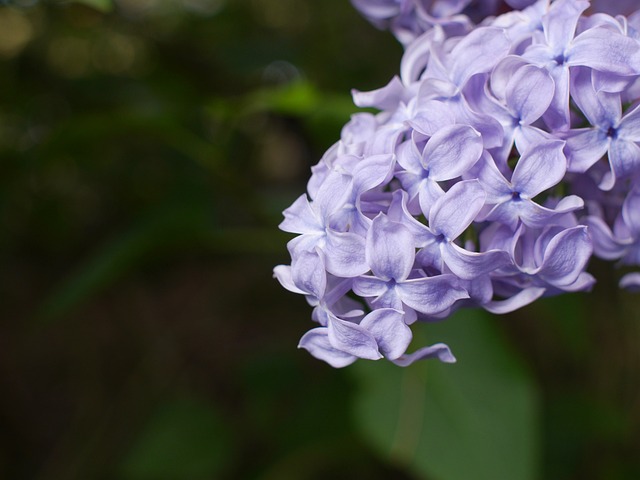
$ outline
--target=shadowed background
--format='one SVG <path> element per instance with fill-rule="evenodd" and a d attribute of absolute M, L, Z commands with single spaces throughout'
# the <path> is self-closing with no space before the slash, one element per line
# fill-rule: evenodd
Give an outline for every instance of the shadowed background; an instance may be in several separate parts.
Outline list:
<path fill-rule="evenodd" d="M 389 34 L 373 29 L 343 0 L 86 0 L 79 3 L 21 0 L 0 5 L 0 479 L 436 479 L 631 479 L 640 478 L 640 331 L 637 299 L 614 288 L 618 277 L 607 265 L 592 265 L 600 282 L 594 293 L 542 301 L 507 318 L 465 311 L 446 323 L 414 326 L 418 342 L 447 340 L 460 362 L 452 367 L 426 362 L 407 369 L 364 361 L 339 372 L 295 349 L 299 337 L 313 325 L 305 299 L 284 290 L 271 278 L 272 266 L 290 261 L 284 244 L 291 237 L 278 231 L 282 210 L 303 192 L 310 168 L 337 138 L 352 112 L 350 89 L 378 89 L 397 72 L 402 49 Z"/>

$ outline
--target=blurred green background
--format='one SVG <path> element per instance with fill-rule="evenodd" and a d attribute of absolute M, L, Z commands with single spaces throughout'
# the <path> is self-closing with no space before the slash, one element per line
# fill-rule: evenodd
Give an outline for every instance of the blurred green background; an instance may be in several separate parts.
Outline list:
<path fill-rule="evenodd" d="M 607 264 L 592 265 L 601 282 L 593 294 L 567 296 L 540 302 L 508 317 L 492 317 L 471 310 L 440 324 L 415 325 L 416 343 L 448 341 L 459 360 L 457 365 L 419 364 L 403 370 L 383 362 L 364 362 L 336 371 L 295 348 L 300 335 L 313 326 L 305 299 L 283 290 L 271 276 L 273 265 L 289 262 L 285 244 L 290 237 L 277 230 L 282 210 L 303 192 L 310 168 L 336 139 L 353 111 L 349 90 L 382 87 L 398 69 L 402 49 L 390 35 L 370 27 L 345 0 L 86 0 L 79 2 L 14 1 L 0 5 L 0 478 L 13 479 L 427 479 L 441 480 L 640 479 L 640 317 L 636 298 L 615 289 L 616 277 Z"/>

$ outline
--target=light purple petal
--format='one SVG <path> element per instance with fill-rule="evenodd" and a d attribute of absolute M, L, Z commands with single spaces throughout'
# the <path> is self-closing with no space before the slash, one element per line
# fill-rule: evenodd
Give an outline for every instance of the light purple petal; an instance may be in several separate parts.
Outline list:
<path fill-rule="evenodd" d="M 588 1 L 576 0 L 558 0 L 553 3 L 548 14 L 543 17 L 542 22 L 546 39 L 549 45 L 555 49 L 564 49 L 573 38 L 578 20 L 581 14 L 589 5 Z"/>
<path fill-rule="evenodd" d="M 458 280 L 454 275 L 447 274 L 429 277 L 408 280 L 396 286 L 396 290 L 403 303 L 417 311 L 429 315 L 434 315 L 447 309 L 453 305 L 457 300 L 469 298 L 468 293 L 459 284 Z"/>
<path fill-rule="evenodd" d="M 423 154 L 423 165 L 429 170 L 431 178 L 438 181 L 448 180 L 459 177 L 478 161 L 483 151 L 483 142 L 480 134 L 470 126 L 464 125 L 451 125 L 441 129 L 431 137 L 425 147 Z"/>
<path fill-rule="evenodd" d="M 306 332 L 301 339 L 297 348 L 302 348 L 306 350 L 313 356 L 318 359 L 325 361 L 334 368 L 341 368 L 352 364 L 357 358 L 357 357 L 345 352 L 338 350 L 331 345 L 328 339 L 328 328 L 324 327 L 318 327 Z"/>
<path fill-rule="evenodd" d="M 357 234 L 345 232 L 344 233 L 328 230 L 324 249 L 324 259 L 327 271 L 335 275 L 346 278 L 353 277 L 366 273 L 369 269 L 365 256 L 365 239 Z"/>
<path fill-rule="evenodd" d="M 445 363 L 455 363 L 456 359 L 447 345 L 442 343 L 438 343 L 431 346 L 421 348 L 413 353 L 404 355 L 394 360 L 393 363 L 403 367 L 409 366 L 416 361 L 425 359 L 436 358 Z"/>
<path fill-rule="evenodd" d="M 616 139 L 611 142 L 611 145 L 609 151 L 609 160 L 616 179 L 631 175 L 640 172 L 640 148 L 637 144 L 621 139 Z"/>
<path fill-rule="evenodd" d="M 383 295 L 387 291 L 388 287 L 386 281 L 378 279 L 377 277 L 367 276 L 361 276 L 354 279 L 352 288 L 356 295 L 367 298 L 372 297 L 377 297 Z"/>
<path fill-rule="evenodd" d="M 554 81 L 546 70 L 532 65 L 527 65 L 517 70 L 509 82 L 505 93 L 507 108 L 524 124 L 530 124 L 542 116 L 549 106 L 553 98 L 555 89 Z"/>
<path fill-rule="evenodd" d="M 354 104 L 359 107 L 374 107 L 383 110 L 390 110 L 396 108 L 398 104 L 401 100 L 404 93 L 404 86 L 399 78 L 396 75 L 387 86 L 379 89 L 367 92 L 352 90 L 352 93 Z"/>
<path fill-rule="evenodd" d="M 547 288 L 537 287 L 530 287 L 522 290 L 508 299 L 497 301 L 493 301 L 483 305 L 483 308 L 492 313 L 497 314 L 504 314 L 512 312 L 521 308 L 533 302 L 542 296 L 545 292 Z"/>
<path fill-rule="evenodd" d="M 478 27 L 463 38 L 452 50 L 449 58 L 452 58 L 454 63 L 451 67 L 451 78 L 456 85 L 462 87 L 471 76 L 478 73 L 488 72 L 498 61 L 508 53 L 511 46 L 511 42 L 505 33 L 504 29 L 493 27 Z"/>
<path fill-rule="evenodd" d="M 544 191 L 554 186 L 561 181 L 565 174 L 566 170 L 566 158 L 563 152 L 565 142 L 557 140 L 551 141 L 543 142 L 531 148 L 523 154 L 514 170 L 511 182 L 515 191 L 521 194 L 525 194 L 528 198 L 532 198 Z"/>
<path fill-rule="evenodd" d="M 575 38 L 568 53 L 568 64 L 573 65 L 583 65 L 600 71 L 614 73 L 620 75 L 637 75 L 640 71 L 640 50 L 638 46 L 638 42 L 628 37 L 618 34 L 607 28 L 591 28 L 582 33 Z"/>
<path fill-rule="evenodd" d="M 342 320 L 330 314 L 329 313 L 328 336 L 330 344 L 337 349 L 360 358 L 375 360 L 383 358 L 378 349 L 377 343 L 373 335 L 364 328 L 356 324 Z"/>
<path fill-rule="evenodd" d="M 619 287 L 635 292 L 640 291 L 640 273 L 634 272 L 625 275 L 620 279 L 619 283 Z"/>
<path fill-rule="evenodd" d="M 592 251 L 592 245 L 586 227 L 582 226 L 578 226 L 564 231 L 557 235 L 550 241 L 545 253 L 542 267 L 539 273 L 542 278 L 555 286 L 569 285 L 575 281 L 583 270 L 591 255 Z"/>
<path fill-rule="evenodd" d="M 568 131 L 565 138 L 566 142 L 565 150 L 567 157 L 569 171 L 582 173 L 589 169 L 595 163 L 602 158 L 609 148 L 610 140 L 602 130 L 590 128 Z"/>
<path fill-rule="evenodd" d="M 592 69 L 583 67 L 572 69 L 571 88 L 571 96 L 577 105 L 591 124 L 602 128 L 606 130 L 612 125 L 617 125 L 622 115 L 620 95 L 603 92 L 598 93 L 593 86 L 592 77 Z"/>
<path fill-rule="evenodd" d="M 308 292 L 302 290 L 295 285 L 292 278 L 291 271 L 291 267 L 286 265 L 279 265 L 274 268 L 273 273 L 273 277 L 277 279 L 282 286 L 286 289 L 294 293 L 301 294 L 308 294 Z"/>
<path fill-rule="evenodd" d="M 618 130 L 618 136 L 623 139 L 636 142 L 640 142 L 640 104 L 625 114 L 620 123 Z"/>
<path fill-rule="evenodd" d="M 401 281 L 407 278 L 414 264 L 415 252 L 415 245 L 410 231 L 400 223 L 389 220 L 386 216 L 381 214 L 374 219 L 366 238 L 366 260 L 374 274 L 381 279 Z"/>
<path fill-rule="evenodd" d="M 610 229 L 602 219 L 594 216 L 589 216 L 582 221 L 588 228 L 593 243 L 594 253 L 599 257 L 608 260 L 615 260 L 621 258 L 625 253 L 628 244 L 614 237 Z"/>
<path fill-rule="evenodd" d="M 353 172 L 353 180 L 354 190 L 357 194 L 361 194 L 378 186 L 386 182 L 390 177 L 393 171 L 394 161 L 394 156 L 390 154 L 373 155 L 364 159 L 358 163 Z"/>
<path fill-rule="evenodd" d="M 319 299 L 323 298 L 326 288 L 327 283 L 325 267 L 321 257 L 317 252 L 313 251 L 306 252 L 304 251 L 298 254 L 293 263 L 291 269 L 291 277 L 295 286 Z"/>
<path fill-rule="evenodd" d="M 429 225 L 432 231 L 445 236 L 447 240 L 452 241 L 456 239 L 473 221 L 484 204 L 486 195 L 482 186 L 478 180 L 469 180 L 456 183 L 436 203 L 431 210 L 429 217 Z"/>
<path fill-rule="evenodd" d="M 288 208 L 283 213 L 285 219 L 280 223 L 279 228 L 286 232 L 302 234 L 307 233 L 315 233 L 320 232 L 324 229 L 322 223 L 312 208 L 305 194 L 303 194 Z"/>
<path fill-rule="evenodd" d="M 545 113 L 543 117 L 548 127 L 554 130 L 567 130 L 570 126 L 569 94 L 570 88 L 570 75 L 568 66 L 566 64 L 557 66 L 549 71 L 554 81 L 554 96 L 550 106 Z"/>
<path fill-rule="evenodd" d="M 320 186 L 315 198 L 313 206 L 319 213 L 320 217 L 326 226 L 326 219 L 332 214 L 342 208 L 345 203 L 348 199 L 350 194 L 351 179 L 349 175 L 346 175 L 336 171 L 331 171 Z"/>
<path fill-rule="evenodd" d="M 453 273 L 460 278 L 467 280 L 471 280 L 480 276 L 489 274 L 489 273 L 510 263 L 510 257 L 507 252 L 498 250 L 492 250 L 481 253 L 471 252 L 460 247 L 452 243 L 441 245 L 441 253 L 444 261 L 451 271 Z"/>
<path fill-rule="evenodd" d="M 625 224 L 634 236 L 639 236 L 640 232 L 640 190 L 632 190 L 627 196 L 623 204 L 621 214 Z"/>
<path fill-rule="evenodd" d="M 374 337 L 382 354 L 389 359 L 395 359 L 404 354 L 412 339 L 412 333 L 409 327 L 405 323 L 403 319 L 404 316 L 402 312 L 392 309 L 378 309 L 370 313 L 361 321 L 360 326 L 369 331 Z"/>

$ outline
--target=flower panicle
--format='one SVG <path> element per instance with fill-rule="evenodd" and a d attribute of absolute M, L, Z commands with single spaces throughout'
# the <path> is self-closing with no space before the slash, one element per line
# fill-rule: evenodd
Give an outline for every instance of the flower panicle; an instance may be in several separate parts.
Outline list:
<path fill-rule="evenodd" d="M 628 266 L 640 265 L 640 159 L 640 16 L 585 15 L 589 2 L 572 0 L 539 1 L 518 12 L 514 11 L 456 30 L 435 22 L 408 40 L 399 75 L 383 88 L 369 92 L 353 91 L 356 106 L 378 108 L 379 113 L 355 113 L 343 129 L 340 138 L 313 169 L 306 191 L 285 211 L 281 229 L 296 235 L 287 245 L 292 263 L 276 267 L 273 274 L 286 289 L 305 296 L 313 309 L 312 318 L 318 325 L 303 336 L 298 346 L 335 367 L 347 366 L 359 358 L 374 360 L 385 358 L 403 367 L 426 357 L 452 363 L 456 360 L 448 346 L 439 343 L 406 353 L 412 339 L 411 324 L 443 320 L 460 308 L 482 308 L 496 314 L 510 313 L 544 296 L 590 290 L 596 279 L 585 270 L 592 255 Z M 400 14 L 421 22 L 425 13 L 444 12 L 445 1 L 353 1 L 366 15 L 386 21 Z M 640 273 L 630 273 L 620 280 L 623 288 L 640 289 Z M 473 2 L 454 2 L 463 8 L 472 7 Z"/>

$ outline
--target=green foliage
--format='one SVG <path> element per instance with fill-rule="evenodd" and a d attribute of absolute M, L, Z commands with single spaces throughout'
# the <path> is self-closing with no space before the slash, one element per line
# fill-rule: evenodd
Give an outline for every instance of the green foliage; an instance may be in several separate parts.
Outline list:
<path fill-rule="evenodd" d="M 215 406 L 201 400 L 183 398 L 161 405 L 153 414 L 129 451 L 121 466 L 121 478 L 132 480 L 213 479 L 233 461 L 233 435 L 222 414 Z"/>
<path fill-rule="evenodd" d="M 515 480 L 531 480 L 539 477 L 539 411 L 537 390 L 531 377 L 496 328 L 496 320 L 478 311 L 464 311 L 444 323 L 421 326 L 429 331 L 430 338 L 450 344 L 459 361 L 451 366 L 433 361 L 420 362 L 403 370 L 384 362 L 370 363 L 361 362 L 354 367 L 354 374 L 361 386 L 354 410 L 363 433 L 382 454 L 426 478 L 441 480 L 492 480 L 500 477 Z"/>
<path fill-rule="evenodd" d="M 113 0 L 72 0 L 76 3 L 83 4 L 90 7 L 102 12 L 109 12 L 114 8 Z"/>

